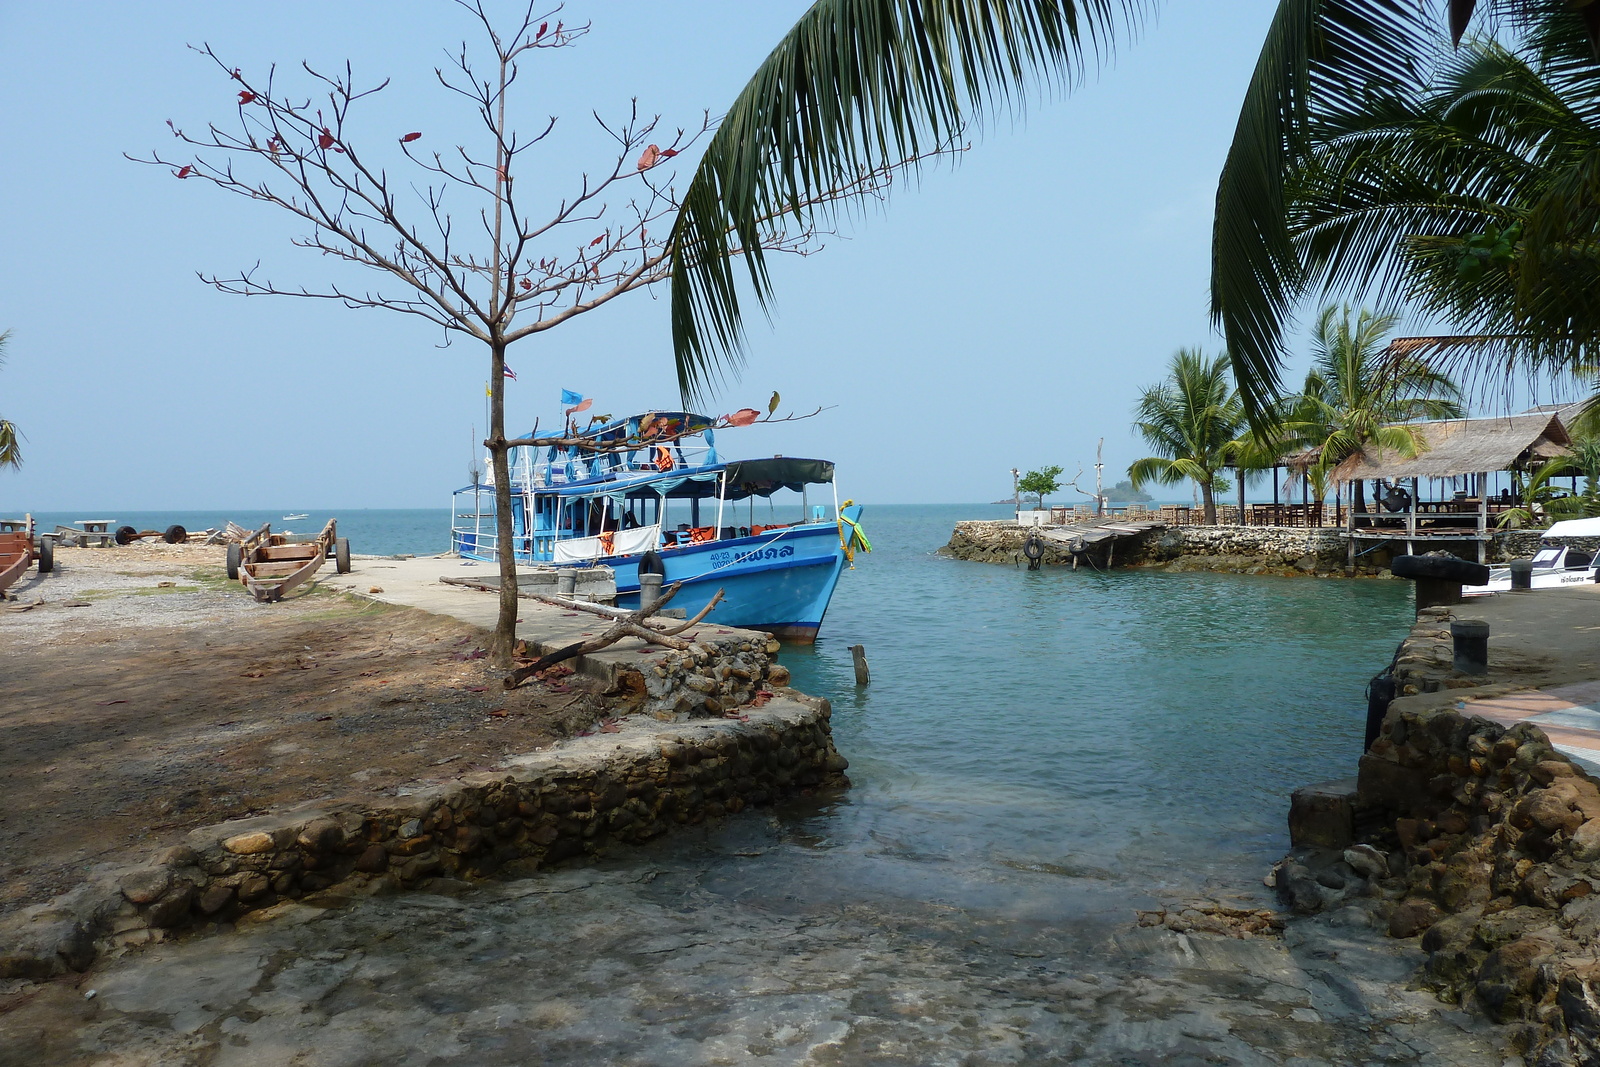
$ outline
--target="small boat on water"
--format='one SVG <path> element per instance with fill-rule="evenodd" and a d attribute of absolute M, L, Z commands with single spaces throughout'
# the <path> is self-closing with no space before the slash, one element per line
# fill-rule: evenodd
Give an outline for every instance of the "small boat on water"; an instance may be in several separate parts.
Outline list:
<path fill-rule="evenodd" d="M 308 513 L 300 513 L 296 514 L 289 514 L 282 516 L 282 521 L 290 521 L 303 520 L 309 518 Z"/>
<path fill-rule="evenodd" d="M 1558 521 L 1541 535 L 1541 545 L 1532 558 L 1531 589 L 1555 588 L 1572 585 L 1591 584 L 1597 582 L 1597 557 L 1595 553 L 1563 544 L 1543 543 L 1555 538 L 1600 537 L 1600 518 Z M 1462 586 L 1464 596 L 1479 596 L 1511 589 L 1511 572 L 1509 566 L 1491 567 L 1489 583 L 1479 586 Z"/>
<path fill-rule="evenodd" d="M 781 456 L 744 460 L 722 460 L 714 447 L 717 420 L 689 411 L 655 411 L 611 421 L 582 432 L 578 445 L 516 448 L 511 455 L 513 555 L 520 562 L 561 566 L 606 566 L 614 569 L 619 607 L 638 607 L 641 570 L 664 574 L 664 584 L 684 583 L 672 606 L 696 615 L 722 588 L 725 597 L 707 617 L 710 622 L 761 630 L 797 644 L 814 642 L 840 575 L 857 548 L 869 549 L 859 525 L 862 506 L 838 501 L 832 461 Z M 494 486 L 475 480 L 452 497 L 452 551 L 467 560 L 497 560 Z M 780 522 L 773 497 L 789 493 L 793 519 Z M 831 505 L 810 502 L 814 486 L 831 495 Z M 757 497 L 766 499 L 765 516 L 756 514 Z"/>

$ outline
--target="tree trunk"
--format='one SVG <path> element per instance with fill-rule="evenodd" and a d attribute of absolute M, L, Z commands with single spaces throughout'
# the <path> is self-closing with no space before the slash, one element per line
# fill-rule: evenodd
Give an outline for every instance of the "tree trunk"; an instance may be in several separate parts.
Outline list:
<path fill-rule="evenodd" d="M 1217 515 L 1213 487 L 1209 478 L 1201 483 L 1200 487 L 1203 503 L 1203 523 L 1208 526 L 1215 526 L 1217 522 Z"/>
<path fill-rule="evenodd" d="M 1365 495 L 1365 480 L 1360 478 L 1352 480 L 1353 490 L 1352 510 L 1358 514 L 1365 514 L 1367 510 Z"/>
<path fill-rule="evenodd" d="M 491 343 L 492 356 L 491 367 L 489 447 L 495 487 L 497 543 L 497 558 L 499 565 L 499 606 L 496 626 L 491 648 L 491 662 L 498 670 L 511 668 L 518 607 L 515 542 L 513 529 L 512 494 L 504 420 L 504 387 L 505 341 L 497 339 Z"/>

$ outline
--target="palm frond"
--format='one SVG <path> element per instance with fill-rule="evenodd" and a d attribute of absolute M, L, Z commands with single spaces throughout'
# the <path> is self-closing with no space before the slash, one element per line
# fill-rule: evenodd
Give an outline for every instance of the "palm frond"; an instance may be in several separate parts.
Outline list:
<path fill-rule="evenodd" d="M 1415 80 L 1415 42 L 1429 30 L 1429 15 L 1408 0 L 1280 0 L 1250 81 L 1218 186 L 1212 256 L 1212 317 L 1225 335 L 1244 406 L 1254 421 L 1278 391 L 1284 326 L 1303 293 L 1304 279 L 1288 225 L 1286 185 L 1305 155 L 1313 101 L 1358 101 L 1379 95 L 1385 87 Z"/>
<path fill-rule="evenodd" d="M 769 309 L 772 289 L 761 243 L 764 221 L 784 212 L 801 219 L 841 206 L 808 209 L 802 204 L 872 169 L 910 159 L 1004 109 L 1019 109 L 1033 90 L 1071 88 L 1109 55 L 1114 44 L 1140 26 L 1154 0 L 817 0 L 757 69 L 721 122 L 685 193 L 672 232 L 671 305 L 674 352 L 680 389 L 686 403 L 702 394 L 712 379 L 742 358 L 743 322 L 733 255 L 743 253 L 752 290 L 763 311 Z"/>

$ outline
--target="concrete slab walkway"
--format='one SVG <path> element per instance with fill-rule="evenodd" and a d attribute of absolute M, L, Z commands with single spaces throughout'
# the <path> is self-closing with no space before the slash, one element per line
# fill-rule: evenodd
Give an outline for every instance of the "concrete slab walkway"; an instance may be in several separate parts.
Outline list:
<path fill-rule="evenodd" d="M 317 584 L 323 588 L 449 616 L 492 632 L 498 615 L 498 593 L 442 583 L 444 577 L 462 578 L 493 577 L 497 572 L 494 564 L 464 561 L 454 556 L 443 555 L 405 559 L 386 557 L 356 557 L 351 573 L 340 575 L 327 568 L 317 575 Z M 569 611 L 531 599 L 522 599 L 516 633 L 541 655 L 600 633 L 609 625 L 604 619 L 585 612 Z M 639 667 L 640 657 L 663 651 L 661 647 L 630 637 L 600 651 L 574 660 L 576 670 L 613 683 L 619 670 Z M 705 623 L 682 635 L 692 640 L 699 636 L 730 636 L 749 632 Z"/>
<path fill-rule="evenodd" d="M 1490 623 L 1489 672 L 1479 689 L 1452 688 L 1468 681 L 1444 669 L 1446 688 L 1434 699 L 1453 699 L 1463 714 L 1476 715 L 1509 726 L 1525 721 L 1541 729 L 1557 749 L 1595 775 L 1600 775 L 1600 587 L 1589 585 L 1546 590 L 1507 592 L 1470 600 L 1449 610 L 1456 619 L 1481 619 Z M 1448 630 L 1439 634 L 1441 669 L 1447 665 Z"/>

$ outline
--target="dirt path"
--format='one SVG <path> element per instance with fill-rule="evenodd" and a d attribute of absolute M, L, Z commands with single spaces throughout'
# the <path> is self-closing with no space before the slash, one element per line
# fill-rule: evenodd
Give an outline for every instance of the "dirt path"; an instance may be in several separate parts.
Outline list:
<path fill-rule="evenodd" d="M 0 612 L 0 915 L 70 889 L 95 863 L 129 862 L 199 826 L 325 796 L 400 792 L 417 781 L 453 777 L 588 729 L 602 714 L 603 700 L 577 678 L 505 693 L 481 653 L 487 634 L 456 620 L 311 589 L 278 605 L 257 604 L 223 574 L 223 551 L 192 546 L 136 545 L 118 549 L 57 549 L 57 575 L 27 578 Z"/>

